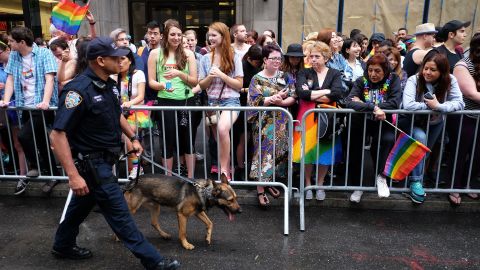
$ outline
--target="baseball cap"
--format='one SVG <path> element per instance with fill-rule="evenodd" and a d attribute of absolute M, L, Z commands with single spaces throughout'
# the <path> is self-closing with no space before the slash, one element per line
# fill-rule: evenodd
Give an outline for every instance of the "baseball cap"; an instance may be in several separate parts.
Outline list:
<path fill-rule="evenodd" d="M 100 56 L 106 57 L 107 56 L 124 56 L 128 55 L 130 51 L 126 49 L 116 49 L 113 39 L 109 37 L 102 36 L 96 38 L 89 42 L 87 49 L 87 60 L 93 60 Z"/>
<path fill-rule="evenodd" d="M 379 42 L 383 42 L 385 39 L 385 35 L 382 33 L 373 33 L 370 39 L 370 40 Z"/>
<path fill-rule="evenodd" d="M 470 21 L 464 22 L 462 22 L 458 20 L 454 20 L 447 22 L 442 28 L 441 32 L 441 36 L 446 39 L 448 37 L 448 33 L 452 32 L 456 32 L 459 29 L 463 27 L 467 27 L 470 26 L 471 22 Z"/>

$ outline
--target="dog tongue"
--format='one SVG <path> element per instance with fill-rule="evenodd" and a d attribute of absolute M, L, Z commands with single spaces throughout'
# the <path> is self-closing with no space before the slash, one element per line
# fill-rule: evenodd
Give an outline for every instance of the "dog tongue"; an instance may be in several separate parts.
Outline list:
<path fill-rule="evenodd" d="M 228 212 L 228 218 L 230 222 L 231 222 L 235 220 L 235 217 L 232 213 Z"/>

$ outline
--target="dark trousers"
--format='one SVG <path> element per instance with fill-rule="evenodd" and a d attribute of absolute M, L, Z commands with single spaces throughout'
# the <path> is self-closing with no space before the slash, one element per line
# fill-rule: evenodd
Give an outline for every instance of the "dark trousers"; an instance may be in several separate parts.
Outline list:
<path fill-rule="evenodd" d="M 46 137 L 46 132 L 45 127 L 52 125 L 54 118 L 54 111 L 22 111 L 22 127 L 19 134 L 19 140 L 23 148 L 30 169 L 32 168 L 36 168 L 40 171 L 42 169 L 50 171 L 49 156 L 53 171 L 51 174 L 58 175 L 58 170 L 56 169 L 56 165 L 53 153 L 47 144 L 48 137 Z M 37 157 L 39 160 L 40 168 L 37 168 Z M 45 121 L 45 126 L 44 124 L 43 117 Z M 44 117 L 41 116 L 43 112 Z M 33 123 L 33 129 L 31 128 Z"/>
<path fill-rule="evenodd" d="M 130 213 L 122 192 L 116 180 L 112 183 L 100 184 L 96 183 L 91 170 L 81 174 L 87 182 L 90 192 L 87 196 L 73 196 L 66 213 L 65 220 L 59 225 L 55 237 L 54 249 L 61 250 L 76 245 L 76 238 L 79 233 L 79 226 L 85 219 L 96 203 L 98 205 L 107 222 L 118 237 L 123 243 L 136 257 L 140 259 L 143 266 L 147 269 L 154 269 L 157 264 L 162 260 L 162 256 L 158 252 L 144 237 L 138 229 Z M 92 163 L 95 168 L 95 173 L 99 179 L 112 179 L 112 165 L 106 162 L 102 158 L 98 160 L 92 160 Z"/>
<path fill-rule="evenodd" d="M 475 135 L 476 119 L 464 115 L 463 117 L 461 130 L 460 128 L 461 115 L 449 115 L 447 121 L 447 128 L 449 139 L 448 148 L 450 153 L 450 157 L 448 160 L 448 179 L 446 179 L 450 188 L 452 176 L 454 173 L 454 188 L 466 188 L 468 180 L 468 176 L 472 157 L 472 149 L 473 151 L 473 161 L 470 179 L 470 184 L 474 181 L 478 175 L 480 164 L 480 131 L 476 134 Z M 455 152 L 458 151 L 456 163 L 455 162 Z M 457 149 L 457 142 L 460 135 L 459 145 Z M 476 145 L 473 145 L 475 137 L 476 136 Z M 455 173 L 453 170 L 455 165 Z"/>
<path fill-rule="evenodd" d="M 159 130 L 161 130 L 165 139 L 165 144 L 163 148 L 165 151 L 166 158 L 170 158 L 174 157 L 174 153 L 176 153 L 175 146 L 179 146 L 179 155 L 195 153 L 194 149 L 195 141 L 192 140 L 190 134 L 195 135 L 190 130 L 190 125 L 195 120 L 193 114 L 190 118 L 187 111 L 184 115 L 184 121 L 186 121 L 186 125 L 182 125 L 182 110 L 175 111 L 162 111 L 157 114 L 158 126 Z M 158 98 L 158 106 L 194 106 L 194 99 L 190 97 L 187 101 L 183 100 L 162 99 Z M 178 133 L 178 142 L 177 139 L 177 131 Z M 163 142 L 163 138 L 161 138 L 161 142 Z"/>
<path fill-rule="evenodd" d="M 349 167 L 348 177 L 349 179 L 349 185 L 360 186 L 361 172 L 362 164 L 364 168 L 363 175 L 363 181 L 362 186 L 373 186 L 373 178 L 366 177 L 366 170 L 369 170 L 365 165 L 365 155 L 362 160 L 362 154 L 364 151 L 364 144 L 363 142 L 365 134 L 365 142 L 367 142 L 367 137 L 372 136 L 370 154 L 372 158 L 373 166 L 370 170 L 379 174 L 383 172 L 389 153 L 395 142 L 395 134 L 392 128 L 384 122 L 381 129 L 381 136 L 379 137 L 380 122 L 367 119 L 366 122 L 366 127 L 364 130 L 364 114 L 353 114 L 351 119 L 350 128 L 350 151 L 348 163 Z M 375 167 L 377 163 L 378 158 L 378 166 L 376 169 Z M 348 136 L 345 133 L 345 138 Z"/>

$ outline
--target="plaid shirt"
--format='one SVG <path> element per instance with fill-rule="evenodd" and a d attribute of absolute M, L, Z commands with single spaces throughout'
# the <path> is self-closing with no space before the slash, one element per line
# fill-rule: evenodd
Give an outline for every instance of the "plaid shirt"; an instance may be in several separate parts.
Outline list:
<path fill-rule="evenodd" d="M 45 86 L 46 82 L 45 75 L 49 73 L 57 73 L 57 64 L 54 56 L 50 50 L 45 48 L 39 48 L 34 42 L 32 51 L 34 66 L 35 89 L 34 104 L 41 103 L 43 99 Z M 14 95 L 16 102 L 16 106 L 20 107 L 24 106 L 24 101 L 23 88 L 21 83 L 22 75 L 22 57 L 20 53 L 16 51 L 12 51 L 10 54 L 8 63 L 5 69 L 5 72 L 13 76 L 14 84 Z M 55 75 L 53 86 L 53 93 L 49 105 L 52 106 L 57 106 L 58 100 L 58 85 L 57 78 Z"/>

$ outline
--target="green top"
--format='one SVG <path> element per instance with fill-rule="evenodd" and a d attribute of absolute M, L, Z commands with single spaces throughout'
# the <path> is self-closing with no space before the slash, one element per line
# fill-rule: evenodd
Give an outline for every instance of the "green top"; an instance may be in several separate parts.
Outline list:
<path fill-rule="evenodd" d="M 164 90 L 158 91 L 157 97 L 160 98 L 179 100 L 184 100 L 188 98 L 193 97 L 193 94 L 190 87 L 182 80 L 178 77 L 171 79 L 170 81 L 174 90 L 171 92 Z M 168 59 L 163 66 L 163 53 L 161 49 L 159 49 L 158 57 L 156 65 L 157 77 L 157 82 L 167 82 L 163 75 L 167 71 L 174 68 L 176 69 L 177 67 L 175 59 Z M 181 71 L 184 73 L 189 74 L 189 66 L 187 61 L 185 68 Z M 185 90 L 188 90 L 188 94 L 185 96 Z"/>

